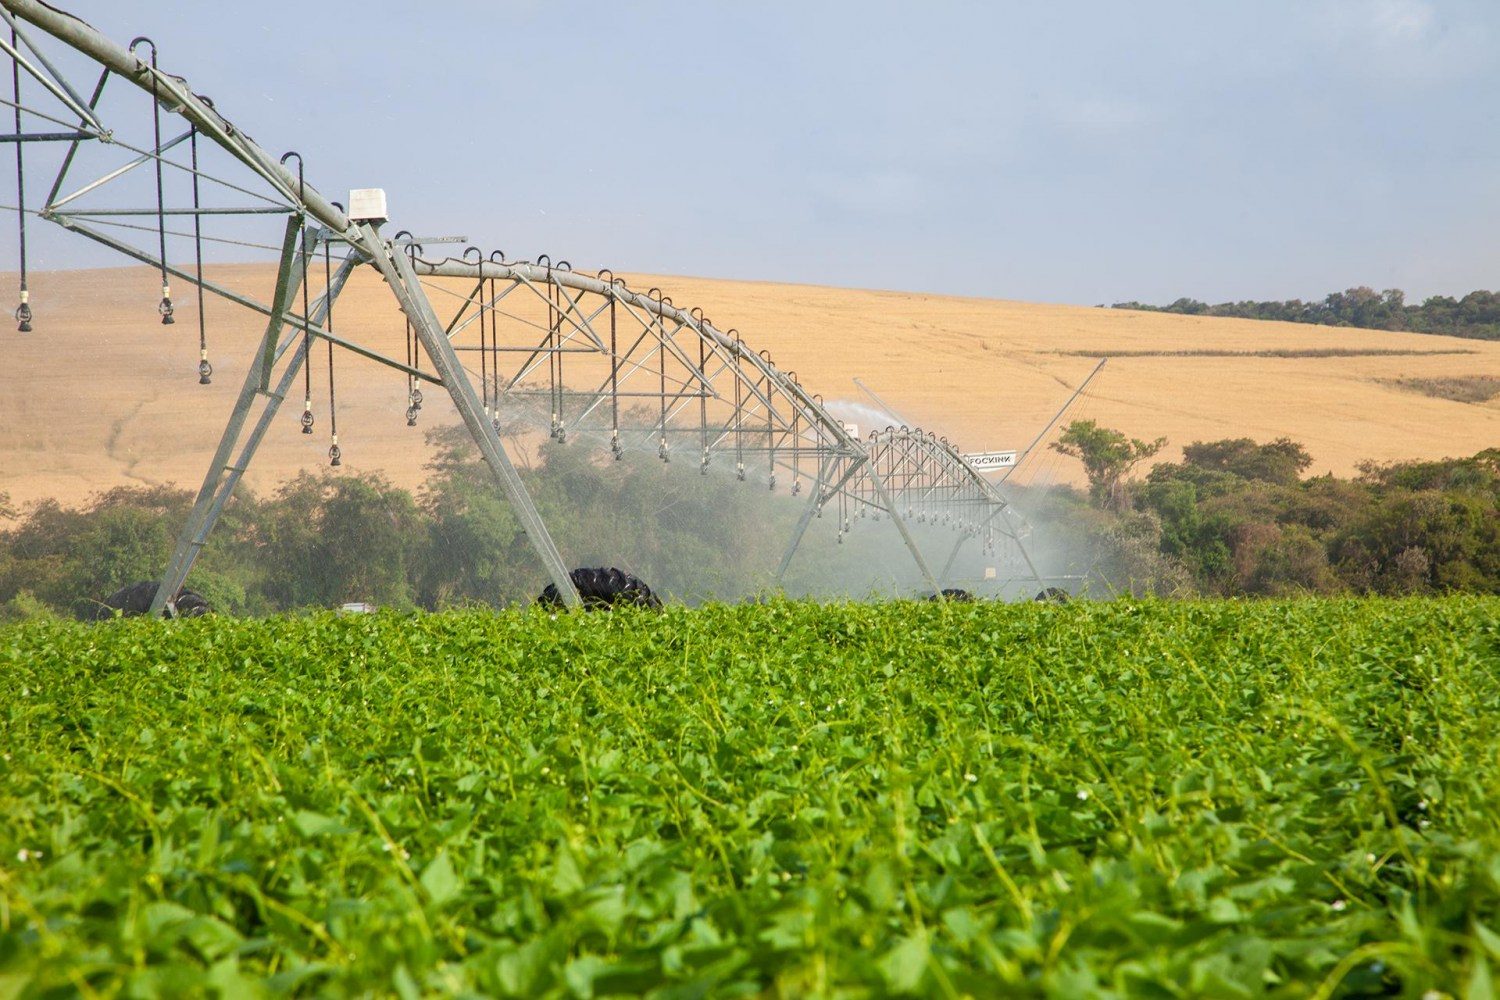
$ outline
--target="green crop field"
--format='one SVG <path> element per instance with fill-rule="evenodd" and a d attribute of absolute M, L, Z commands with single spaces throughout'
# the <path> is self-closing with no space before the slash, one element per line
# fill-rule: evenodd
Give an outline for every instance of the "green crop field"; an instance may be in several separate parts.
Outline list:
<path fill-rule="evenodd" d="M 78 625 L 36 622 L 0 631 L 0 996 L 148 995 L 863 996 L 1489 996 L 1500 964 L 1500 599 L 1447 599 L 1038 605 L 788 604 L 548 617 L 539 611 Z"/>

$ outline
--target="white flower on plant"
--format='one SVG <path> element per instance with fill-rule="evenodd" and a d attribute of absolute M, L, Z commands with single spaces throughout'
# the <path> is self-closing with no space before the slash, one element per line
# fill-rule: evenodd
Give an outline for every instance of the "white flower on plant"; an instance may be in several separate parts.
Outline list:
<path fill-rule="evenodd" d="M 971 772 L 964 774 L 964 780 L 970 783 L 977 783 L 978 779 L 977 775 Z"/>
<path fill-rule="evenodd" d="M 1336 912 L 1341 912 L 1346 909 L 1347 905 L 1346 901 L 1342 899 L 1336 899 L 1331 904 L 1331 908 Z"/>
<path fill-rule="evenodd" d="M 40 850 L 31 850 L 23 848 L 17 851 L 17 861 L 24 863 L 30 861 L 41 861 L 45 853 Z"/>
<path fill-rule="evenodd" d="M 1077 798 L 1081 801 L 1087 801 L 1090 796 L 1088 789 L 1080 788 L 1076 792 Z"/>
<path fill-rule="evenodd" d="M 1366 853 L 1365 858 L 1366 862 L 1372 864 L 1376 862 L 1377 858 L 1374 853 Z"/>
<path fill-rule="evenodd" d="M 1418 804 L 1418 809 L 1421 811 L 1426 811 L 1428 806 L 1427 800 L 1421 800 Z"/>

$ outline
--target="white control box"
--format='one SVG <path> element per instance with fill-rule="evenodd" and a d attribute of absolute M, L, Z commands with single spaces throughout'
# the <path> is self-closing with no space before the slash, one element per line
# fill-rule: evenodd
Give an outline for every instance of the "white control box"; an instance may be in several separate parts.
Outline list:
<path fill-rule="evenodd" d="M 366 189 L 351 189 L 349 193 L 349 216 L 352 221 L 382 223 L 388 220 L 387 196 L 383 188 L 368 188 Z"/>

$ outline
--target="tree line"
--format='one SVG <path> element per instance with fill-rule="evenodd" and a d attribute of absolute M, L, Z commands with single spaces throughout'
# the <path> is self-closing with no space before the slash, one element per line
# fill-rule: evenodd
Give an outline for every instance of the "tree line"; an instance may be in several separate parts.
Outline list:
<path fill-rule="evenodd" d="M 374 474 L 303 474 L 267 497 L 242 489 L 231 499 L 187 582 L 219 612 L 258 615 L 358 601 L 400 609 L 502 604 L 532 600 L 549 581 L 514 515 L 461 426 L 431 432 L 436 451 L 425 486 L 413 493 Z M 764 544 L 760 532 L 787 535 L 802 505 L 782 496 L 777 504 L 729 476 L 679 475 L 651 456 L 604 463 L 585 449 L 548 444 L 521 474 L 556 538 L 567 541 L 574 566 L 621 565 L 666 591 L 739 597 L 748 581 L 762 579 L 780 552 Z M 118 588 L 161 572 L 192 505 L 192 493 L 176 486 L 118 487 L 73 508 L 49 499 L 16 511 L 0 494 L 0 621 L 42 614 L 79 615 Z"/>
<path fill-rule="evenodd" d="M 1133 564 L 1155 589 L 1220 596 L 1352 593 L 1409 594 L 1456 592 L 1500 593 L 1500 447 L 1466 458 L 1363 465 L 1355 477 L 1303 476 L 1313 461 L 1303 446 L 1284 437 L 1264 444 L 1248 438 L 1189 443 L 1179 462 L 1160 463 L 1141 479 L 1130 478 L 1137 464 L 1159 452 L 1165 441 L 1140 441 L 1088 420 L 1068 425 L 1052 448 L 1083 461 L 1089 484 L 1087 493 L 1065 489 L 1059 492 L 1055 519 L 1094 520 L 1097 530 L 1133 554 Z"/>
<path fill-rule="evenodd" d="M 1500 339 L 1500 293 L 1483 290 L 1472 291 L 1461 298 L 1433 295 L 1419 304 L 1408 304 L 1401 289 L 1379 291 L 1362 286 L 1332 293 L 1319 301 L 1238 301 L 1212 305 L 1190 298 L 1180 298 L 1165 307 L 1134 302 L 1115 303 L 1111 308 L 1182 314 L 1255 319 L 1355 328 L 1435 334 L 1486 340 Z"/>
<path fill-rule="evenodd" d="M 1500 448 L 1462 459 L 1364 466 L 1356 477 L 1303 477 L 1312 460 L 1303 446 L 1284 438 L 1261 444 L 1247 438 L 1189 443 L 1178 462 L 1161 463 L 1139 478 L 1134 470 L 1163 451 L 1165 440 L 1137 440 L 1091 421 L 1074 421 L 1052 447 L 1083 462 L 1089 486 L 1010 491 L 1034 529 L 1027 543 L 1053 570 L 1083 574 L 1094 596 L 1126 590 L 1186 596 L 1286 595 L 1300 593 L 1500 593 Z M 548 583 L 516 518 L 460 427 L 433 432 L 437 452 L 424 487 L 413 493 L 374 475 L 304 474 L 264 498 L 243 490 L 231 501 L 187 583 L 221 613 L 259 615 L 366 600 L 382 607 L 428 609 L 527 602 Z M 724 475 L 698 476 L 641 455 L 614 462 L 581 448 L 546 444 L 521 475 L 572 565 L 624 567 L 669 596 L 739 600 L 767 590 L 787 539 L 807 501 Z M 74 508 L 46 500 L 17 511 L 0 497 L 0 620 L 81 613 L 121 586 L 152 576 L 164 566 L 193 500 L 184 488 L 118 487 Z M 872 524 L 840 541 L 834 531 L 810 531 L 785 583 L 789 593 L 860 596 L 873 592 L 919 596 L 923 591 L 888 524 Z M 938 527 L 914 525 L 930 545 L 951 544 Z"/>

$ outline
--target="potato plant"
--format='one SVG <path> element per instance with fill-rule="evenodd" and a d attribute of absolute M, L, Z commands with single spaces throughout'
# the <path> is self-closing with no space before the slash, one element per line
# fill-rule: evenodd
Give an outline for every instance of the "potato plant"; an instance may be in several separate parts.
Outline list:
<path fill-rule="evenodd" d="M 551 615 L 542 611 L 81 624 L 35 622 L 0 630 L 0 996 L 101 995 L 885 996 L 1490 996 L 1500 940 L 1500 599 L 1468 598 L 1171 603 L 770 605 Z"/>

